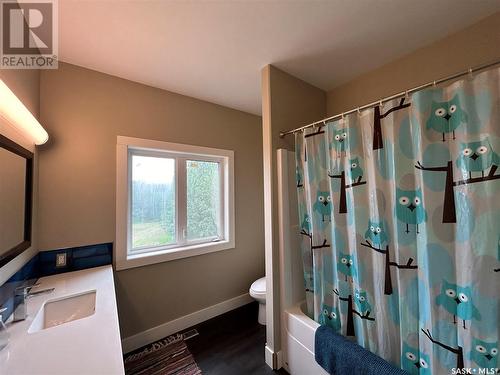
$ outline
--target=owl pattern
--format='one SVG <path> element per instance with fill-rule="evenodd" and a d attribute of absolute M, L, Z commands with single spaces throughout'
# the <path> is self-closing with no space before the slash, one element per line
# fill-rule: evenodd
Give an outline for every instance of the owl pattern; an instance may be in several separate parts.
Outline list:
<path fill-rule="evenodd" d="M 351 184 L 352 183 L 359 182 L 357 183 L 361 182 L 363 175 L 363 170 L 361 167 L 360 161 L 358 157 L 349 160 L 348 176 L 349 175 L 351 180 Z"/>
<path fill-rule="evenodd" d="M 365 233 L 364 238 L 369 242 L 371 246 L 375 246 L 379 249 L 383 248 L 383 246 L 387 244 L 388 240 L 388 235 L 385 229 L 385 224 L 381 221 L 369 220 L 368 224 L 368 228 Z"/>
<path fill-rule="evenodd" d="M 442 141 L 445 142 L 445 134 L 452 133 L 453 139 L 456 139 L 455 135 L 455 131 L 461 124 L 466 122 L 468 117 L 467 115 L 461 107 L 458 95 L 455 95 L 450 101 L 438 102 L 433 101 L 431 107 L 431 113 L 426 125 L 426 129 L 432 129 L 442 134 Z"/>
<path fill-rule="evenodd" d="M 372 311 L 372 308 L 368 300 L 367 292 L 362 290 L 356 290 L 355 293 L 355 299 L 354 301 L 358 312 L 364 315 Z"/>
<path fill-rule="evenodd" d="M 473 338 L 472 343 L 471 350 L 469 354 L 469 359 L 476 363 L 479 366 L 485 368 L 497 368 L 498 360 L 498 341 L 494 342 L 489 342 Z"/>
<path fill-rule="evenodd" d="M 430 375 L 431 371 L 429 367 L 430 361 L 429 356 L 421 352 L 416 348 L 412 347 L 405 342 L 403 342 L 403 345 L 401 357 L 401 366 L 403 369 L 411 374 L 419 375 L 421 374 Z"/>
<path fill-rule="evenodd" d="M 454 324 L 458 325 L 457 332 L 477 335 L 475 327 L 469 327 L 473 320 L 481 320 L 481 313 L 472 300 L 473 285 L 461 286 L 442 280 L 441 289 L 436 296 L 437 289 L 433 289 L 431 300 L 435 301 L 435 308 L 440 310 L 445 320 L 451 320 L 447 313 L 451 314 Z M 459 153 L 450 159 L 448 167 L 456 157 L 455 166 L 465 178 L 492 176 L 498 167 L 500 160 L 498 155 L 493 149 L 489 138 L 484 138 L 479 141 L 458 144 Z M 426 190 L 426 206 L 424 206 L 422 189 L 418 186 L 412 190 L 407 190 L 396 187 L 396 196 L 393 213 L 397 220 L 403 224 L 405 233 L 410 233 L 414 226 L 416 234 L 420 234 L 419 226 L 428 220 L 427 210 L 434 215 L 433 198 L 433 190 L 428 196 Z M 443 143 L 448 139 L 456 139 L 455 131 L 468 123 L 468 116 L 460 102 L 459 96 L 455 95 L 451 100 L 440 102 L 433 101 L 431 105 L 431 113 L 426 122 L 427 131 L 441 133 Z M 470 361 L 481 367 L 488 368 L 497 367 L 498 347 L 498 340 L 491 336 L 485 341 L 472 337 L 472 346 L 466 339 L 463 345 L 464 353 L 468 354 Z M 403 341 L 401 356 L 401 368 L 412 374 L 431 374 L 430 364 L 432 358 L 420 349 L 426 349 L 425 345 L 413 347 Z M 386 246 L 390 245 L 389 226 L 386 221 L 378 218 L 370 218 L 364 236 L 365 240 L 375 249 L 380 250 Z M 346 156 L 356 148 L 355 143 L 350 146 L 349 131 L 346 127 L 329 132 L 327 141 L 336 158 Z M 346 181 L 350 181 L 351 186 L 362 181 L 364 172 L 361 162 L 368 163 L 357 157 L 332 161 L 341 172 L 345 172 Z M 358 275 L 356 256 L 331 248 L 337 255 L 337 270 L 340 278 L 353 283 Z M 323 222 L 333 220 L 333 205 L 332 198 L 339 191 L 332 188 L 334 192 L 331 197 L 328 191 L 318 191 L 312 205 L 313 210 Z M 341 322 L 338 308 L 323 303 L 319 319 L 320 323 L 330 326 L 336 331 L 340 330 Z M 356 310 L 362 315 L 373 311 L 367 293 L 357 281 L 353 299 Z M 311 217 L 305 214 L 300 228 L 308 234 L 311 230 Z M 401 273 L 403 264 L 396 264 L 399 260 L 392 258 Z M 498 258 L 500 261 L 500 237 L 498 243 Z M 297 168 L 297 186 L 301 179 Z M 353 195 L 358 193 L 355 189 L 348 191 Z M 453 347 L 448 347 L 450 352 L 455 353 Z M 393 237 L 401 236 L 399 230 Z M 427 170 L 439 170 L 437 166 Z M 372 303 L 380 303 L 375 298 Z M 410 246 L 407 241 L 403 246 Z M 399 250 L 394 245 L 396 254 Z M 316 176 L 319 182 L 322 177 Z M 497 140 L 492 138 L 493 144 Z M 441 348 L 446 346 L 440 343 Z M 367 173 L 365 180 L 369 178 Z"/>
<path fill-rule="evenodd" d="M 331 197 L 329 192 L 323 191 L 318 191 L 316 201 L 313 206 L 313 211 L 318 213 L 321 217 L 321 221 L 323 222 L 327 221 L 331 221 L 331 214 L 332 210 Z"/>
<path fill-rule="evenodd" d="M 406 225 L 405 233 L 409 233 L 409 225 L 411 224 L 416 226 L 416 233 L 419 233 L 418 225 L 421 224 L 427 220 L 427 214 L 422 203 L 422 192 L 420 188 L 413 190 L 403 190 L 397 187 L 396 198 L 396 215 L 398 219 Z"/>
<path fill-rule="evenodd" d="M 347 282 L 349 277 L 352 283 L 353 279 L 353 278 L 357 277 L 357 269 L 353 255 L 345 254 L 341 252 L 339 254 L 339 258 L 337 266 L 338 271 L 342 274 L 343 274 L 346 282 Z"/>
<path fill-rule="evenodd" d="M 320 324 L 326 325 L 330 327 L 337 332 L 338 331 L 340 330 L 341 326 L 341 320 L 338 308 L 323 304 L 322 313 L 321 311 L 320 320 Z"/>
<path fill-rule="evenodd" d="M 484 177 L 486 170 L 493 169 L 493 174 L 500 163 L 500 159 L 497 153 L 493 150 L 488 137 L 481 141 L 465 143 L 461 143 L 460 148 L 460 153 L 456 161 L 456 165 L 461 171 L 464 178 L 472 178 L 472 172 L 480 172 L 482 177 Z"/>
<path fill-rule="evenodd" d="M 436 305 L 440 306 L 453 315 L 453 323 L 457 325 L 457 318 L 461 319 L 463 328 L 466 329 L 466 321 L 469 321 L 473 319 L 480 320 L 481 316 L 479 311 L 472 301 L 472 289 L 470 286 L 464 287 L 453 284 L 443 280 L 441 290 L 441 294 L 436 297 Z"/>
<path fill-rule="evenodd" d="M 333 131 L 333 135 L 329 146 L 330 150 L 334 151 L 336 157 L 345 156 L 347 151 L 349 150 L 349 133 L 347 128 L 341 128 Z"/>
<path fill-rule="evenodd" d="M 301 225 L 301 230 L 306 234 L 310 234 L 311 232 L 311 222 L 310 217 L 308 214 L 304 214 L 304 216 Z"/>

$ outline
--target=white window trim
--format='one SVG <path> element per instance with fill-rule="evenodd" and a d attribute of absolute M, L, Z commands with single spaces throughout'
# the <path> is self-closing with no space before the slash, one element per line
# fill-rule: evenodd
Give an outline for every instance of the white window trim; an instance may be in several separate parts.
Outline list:
<path fill-rule="evenodd" d="M 117 145 L 116 198 L 116 237 L 114 249 L 115 269 L 120 270 L 179 259 L 234 248 L 235 244 L 234 201 L 234 151 L 173 143 L 137 138 L 117 136 Z M 129 150 L 151 152 L 164 152 L 166 156 L 179 153 L 202 157 L 206 159 L 211 157 L 220 162 L 225 171 L 221 174 L 223 190 L 222 200 L 224 240 L 212 243 L 195 243 L 187 244 L 181 247 L 167 248 L 153 252 L 147 252 L 132 254 L 128 254 L 129 196 Z M 176 201 L 180 194 L 176 188 Z"/>

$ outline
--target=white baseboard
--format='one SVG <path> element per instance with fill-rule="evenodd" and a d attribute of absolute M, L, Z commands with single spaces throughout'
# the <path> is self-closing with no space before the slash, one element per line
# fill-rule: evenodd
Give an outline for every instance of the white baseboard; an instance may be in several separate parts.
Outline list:
<path fill-rule="evenodd" d="M 253 301 L 252 297 L 247 293 L 219 303 L 162 324 L 139 333 L 132 336 L 127 337 L 122 340 L 122 349 L 125 354 L 143 346 L 190 327 L 244 305 Z"/>
<path fill-rule="evenodd" d="M 283 366 L 283 351 L 281 350 L 277 352 L 276 357 L 276 369 L 281 369 Z"/>
<path fill-rule="evenodd" d="M 273 370 L 277 370 L 283 367 L 283 352 L 281 351 L 276 352 L 276 353 L 272 351 L 272 350 L 266 343 L 265 348 L 265 361 L 268 366 Z"/>
<path fill-rule="evenodd" d="M 272 369 L 274 370 L 275 365 L 274 362 L 274 353 L 270 347 L 266 344 L 265 349 L 265 361 L 268 366 Z"/>

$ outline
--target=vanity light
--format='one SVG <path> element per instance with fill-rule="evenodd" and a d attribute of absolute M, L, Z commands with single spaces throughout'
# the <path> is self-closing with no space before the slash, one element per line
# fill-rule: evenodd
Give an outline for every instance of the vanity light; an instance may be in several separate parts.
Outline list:
<path fill-rule="evenodd" d="M 46 143 L 49 137 L 47 132 L 38 121 L 26 107 L 0 78 L 0 116 L 2 117 L 14 126 L 24 134 L 28 135 L 33 141 L 35 145 L 40 145 Z"/>

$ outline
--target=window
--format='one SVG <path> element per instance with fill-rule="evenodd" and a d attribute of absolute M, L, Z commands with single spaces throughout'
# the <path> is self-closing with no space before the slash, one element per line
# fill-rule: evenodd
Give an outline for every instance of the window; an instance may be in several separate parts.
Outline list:
<path fill-rule="evenodd" d="M 118 270 L 218 251 L 234 247 L 233 174 L 233 151 L 132 138 L 119 136 L 117 143 L 117 203 L 115 260 Z"/>

